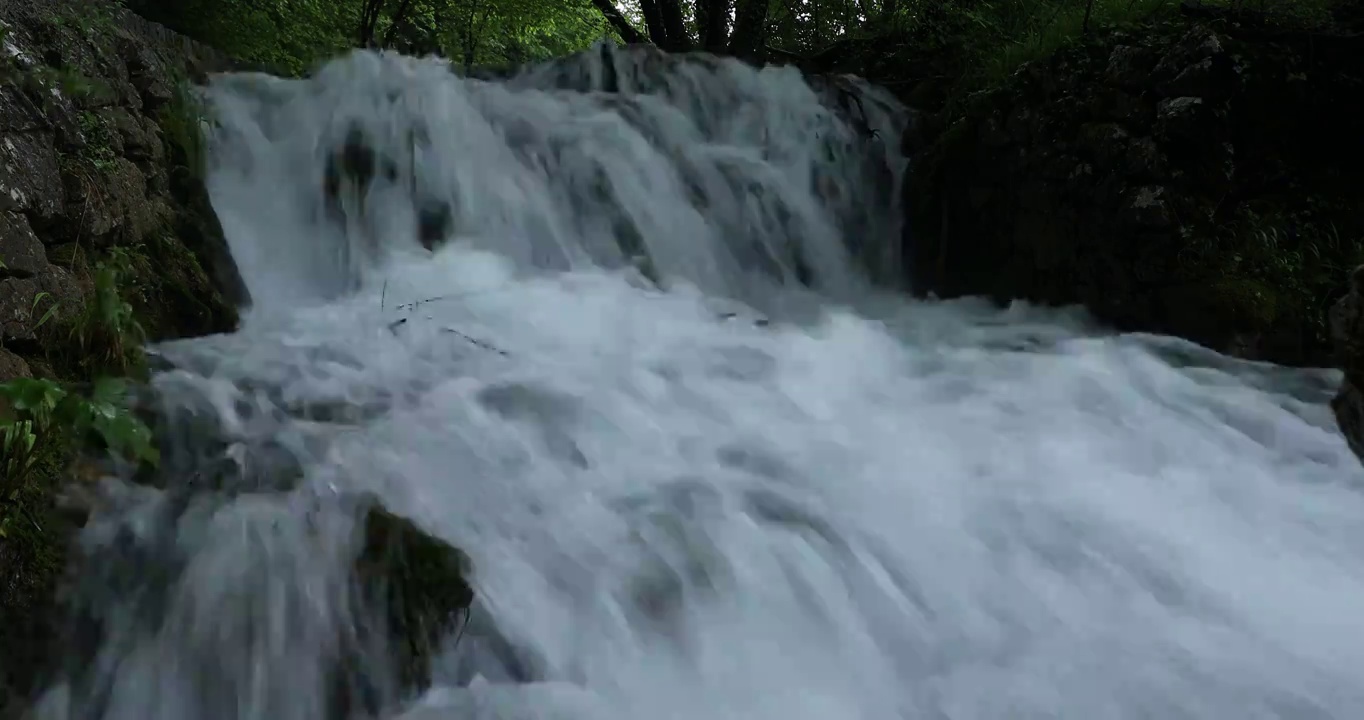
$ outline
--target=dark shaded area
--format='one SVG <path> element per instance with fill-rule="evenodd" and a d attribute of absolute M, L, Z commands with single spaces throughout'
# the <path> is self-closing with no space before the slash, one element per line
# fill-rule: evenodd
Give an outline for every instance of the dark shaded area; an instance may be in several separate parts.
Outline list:
<path fill-rule="evenodd" d="M 1350 292 L 1332 307 L 1331 328 L 1338 359 L 1345 373 L 1345 377 L 1331 405 L 1339 426 L 1353 452 L 1364 460 L 1364 266 L 1355 269 L 1350 278 Z"/>
<path fill-rule="evenodd" d="M 1129 32 L 1109 32 L 1025 68 L 1002 87 L 974 97 L 960 112 L 943 111 L 905 144 L 917 162 L 904 196 L 910 219 L 905 238 L 907 271 L 917 291 L 942 296 L 985 295 L 1002 302 L 1020 298 L 1052 305 L 1082 304 L 1116 328 L 1175 334 L 1236 355 L 1291 364 L 1330 365 L 1327 307 L 1343 293 L 1347 269 L 1364 259 L 1364 143 L 1359 142 L 1357 120 L 1364 101 L 1364 38 L 1347 25 L 1305 30 L 1246 20 L 1198 20 L 1173 15 Z"/>

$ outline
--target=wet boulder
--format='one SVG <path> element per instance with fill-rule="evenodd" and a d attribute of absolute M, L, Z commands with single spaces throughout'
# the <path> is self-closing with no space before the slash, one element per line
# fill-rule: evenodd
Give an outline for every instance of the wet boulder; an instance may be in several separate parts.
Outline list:
<path fill-rule="evenodd" d="M 348 218 L 362 221 L 367 213 L 366 197 L 376 182 L 406 185 L 416 219 L 416 239 L 426 250 L 434 250 L 453 229 L 454 214 L 449 203 L 438 198 L 426 188 L 420 187 L 414 174 L 400 172 L 400 161 L 379 150 L 359 126 L 352 126 L 337 145 L 327 154 L 324 166 L 322 186 L 323 202 L 327 215 L 333 222 L 344 226 Z M 409 146 L 414 154 L 418 145 L 426 140 L 424 133 L 416 129 L 409 132 Z"/>
<path fill-rule="evenodd" d="M 443 640 L 451 635 L 473 601 L 473 592 L 468 582 L 469 560 L 464 553 L 422 530 L 411 521 L 388 511 L 376 502 L 366 514 L 364 525 L 364 546 L 356 565 L 357 578 L 366 600 L 382 614 L 400 686 L 408 691 L 424 689 L 430 684 L 432 656 Z"/>

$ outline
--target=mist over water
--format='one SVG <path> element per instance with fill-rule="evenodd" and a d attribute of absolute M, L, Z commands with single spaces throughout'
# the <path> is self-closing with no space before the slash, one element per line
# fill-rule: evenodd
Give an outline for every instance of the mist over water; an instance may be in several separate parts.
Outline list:
<path fill-rule="evenodd" d="M 1172 339 L 1103 334 L 1072 313 L 961 302 L 911 302 L 871 284 L 898 269 L 897 164 L 887 160 L 906 118 L 885 95 L 853 84 L 816 93 L 795 73 L 640 52 L 595 52 L 498 82 L 458 78 L 440 63 L 361 53 L 336 61 L 306 82 L 243 75 L 218 78 L 209 93 L 218 114 L 210 190 L 254 303 L 239 333 L 172 343 L 158 350 L 175 369 L 155 379 L 165 399 L 213 411 L 251 447 L 268 438 L 302 469 L 304 486 L 290 493 L 244 496 L 160 528 L 184 566 L 152 625 L 135 623 L 103 648 L 97 706 L 78 687 L 53 690 L 45 716 L 133 720 L 322 718 L 320 669 L 331 629 L 352 621 L 339 585 L 350 549 L 344 517 L 333 527 L 310 520 L 319 497 L 361 488 L 471 554 L 479 602 L 468 633 L 439 660 L 435 688 L 401 711 L 414 718 L 691 719 L 1364 718 L 1364 477 L 1326 407 L 1339 374 L 1238 362 Z M 327 157 L 356 127 L 397 168 L 329 212 L 323 190 Z M 447 240 L 430 253 L 417 241 L 423 208 L 450 207 Z M 112 518 L 155 534 L 155 491 Z M 288 410 L 305 406 L 364 408 L 343 422 L 295 421 Z M 830 106 L 853 90 L 863 99 L 855 112 Z M 111 617 L 137 609 L 109 600 Z"/>

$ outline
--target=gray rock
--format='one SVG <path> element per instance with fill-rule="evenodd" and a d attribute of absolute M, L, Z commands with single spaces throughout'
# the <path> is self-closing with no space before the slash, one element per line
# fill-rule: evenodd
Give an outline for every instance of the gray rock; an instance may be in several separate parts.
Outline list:
<path fill-rule="evenodd" d="M 23 211 L 48 220 L 57 215 L 64 206 L 65 194 L 52 134 L 47 132 L 26 132 L 0 134 L 0 211 Z"/>
<path fill-rule="evenodd" d="M 0 84 L 0 133 L 21 132 L 29 132 L 45 129 L 46 125 L 41 110 L 15 86 Z"/>
<path fill-rule="evenodd" d="M 157 159 L 163 154 L 163 148 L 154 125 L 147 121 L 140 120 L 127 110 L 122 108 L 112 108 L 105 114 L 122 146 L 124 156 L 133 161 Z"/>
<path fill-rule="evenodd" d="M 87 296 L 86 288 L 73 272 L 63 267 L 49 265 L 37 277 L 39 290 L 47 294 L 47 299 L 39 305 L 38 314 L 40 318 L 46 312 L 50 302 L 56 306 L 53 321 L 59 321 L 72 318 L 83 309 Z"/>
<path fill-rule="evenodd" d="M 1149 49 L 1118 44 L 1112 51 L 1109 58 L 1106 73 L 1108 80 L 1121 87 L 1139 87 L 1144 84 L 1157 63 L 1157 58 Z"/>
<path fill-rule="evenodd" d="M 0 382 L 6 382 L 13 379 L 32 377 L 32 372 L 27 362 L 23 358 L 4 348 L 0 348 Z"/>
<path fill-rule="evenodd" d="M 33 231 L 26 217 L 15 212 L 0 212 L 0 261 L 5 265 L 0 271 L 0 275 L 6 274 L 17 277 L 32 277 L 45 269 L 48 265 L 44 247 Z"/>
<path fill-rule="evenodd" d="M 0 281 L 0 336 L 5 342 L 24 341 L 33 341 L 36 335 L 34 326 L 37 310 L 35 303 L 41 290 L 38 281 L 34 279 L 8 278 Z"/>

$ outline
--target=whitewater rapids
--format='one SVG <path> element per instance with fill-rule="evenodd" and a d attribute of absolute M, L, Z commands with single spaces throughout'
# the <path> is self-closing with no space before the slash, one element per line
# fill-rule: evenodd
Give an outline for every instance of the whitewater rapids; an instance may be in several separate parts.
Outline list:
<path fill-rule="evenodd" d="M 227 76 L 209 89 L 218 117 L 210 189 L 253 303 L 240 332 L 160 347 L 173 370 L 156 379 L 163 393 L 202 394 L 245 435 L 241 402 L 381 407 L 325 433 L 303 420 L 272 427 L 303 467 L 306 486 L 277 500 L 245 497 L 212 520 L 177 529 L 192 557 L 159 630 L 107 650 L 105 720 L 319 720 L 317 661 L 306 645 L 344 614 L 324 592 L 347 558 L 300 539 L 304 512 L 289 496 L 363 488 L 471 555 L 483 633 L 452 642 L 438 664 L 435 688 L 401 708 L 406 717 L 731 720 L 1364 718 L 1364 477 L 1326 407 L 1339 374 L 1238 362 L 1171 339 L 1103 334 L 1072 313 L 905 300 L 863 280 L 898 261 L 899 221 L 894 215 L 894 187 L 875 186 L 877 156 L 899 177 L 890 150 L 905 119 L 889 100 L 866 87 L 860 123 L 832 110 L 792 71 L 598 52 L 497 83 L 456 77 L 437 62 L 361 53 L 336 61 L 306 82 Z M 403 170 L 333 221 L 320 209 L 326 152 L 356 125 Z M 451 206 L 450 241 L 429 254 L 414 239 L 416 197 Z"/>

